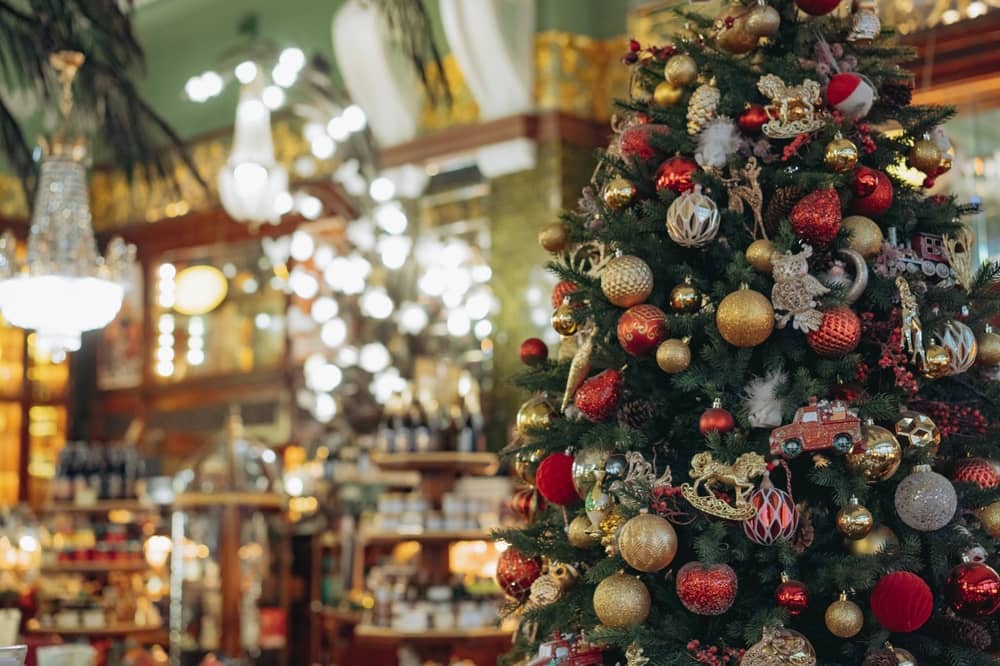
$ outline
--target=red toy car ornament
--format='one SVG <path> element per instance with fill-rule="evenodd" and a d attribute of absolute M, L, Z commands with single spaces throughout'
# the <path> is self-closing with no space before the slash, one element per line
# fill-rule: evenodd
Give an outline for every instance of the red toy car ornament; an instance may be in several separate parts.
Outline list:
<path fill-rule="evenodd" d="M 797 410 L 793 422 L 773 429 L 770 436 L 770 451 L 771 455 L 793 458 L 804 452 L 824 450 L 832 448 L 840 453 L 846 453 L 862 440 L 860 419 L 848 406 L 846 402 L 838 400 L 818 400 L 812 396 L 808 405 Z"/>

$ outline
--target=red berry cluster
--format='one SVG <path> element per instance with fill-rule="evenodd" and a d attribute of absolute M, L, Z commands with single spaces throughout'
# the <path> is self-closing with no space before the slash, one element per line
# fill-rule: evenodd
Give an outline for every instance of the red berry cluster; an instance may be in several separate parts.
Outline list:
<path fill-rule="evenodd" d="M 687 525 L 694 521 L 695 517 L 692 513 L 684 508 L 687 504 L 683 499 L 680 486 L 671 486 L 661 485 L 653 488 L 652 492 L 651 511 L 677 525 Z"/>
<path fill-rule="evenodd" d="M 635 64 L 641 60 L 645 61 L 650 59 L 665 60 L 669 57 L 677 53 L 677 49 L 669 45 L 661 47 L 651 46 L 643 50 L 640 43 L 635 38 L 629 39 L 629 51 L 622 57 L 621 62 L 626 65 Z"/>
<path fill-rule="evenodd" d="M 870 369 L 868 365 L 864 362 L 860 362 L 856 369 L 855 376 L 855 380 L 859 382 L 863 383 L 867 381 L 870 374 Z"/>
<path fill-rule="evenodd" d="M 812 137 L 807 133 L 803 133 L 796 136 L 784 149 L 782 155 L 782 161 L 788 161 L 797 155 L 799 150 L 810 142 Z"/>
<path fill-rule="evenodd" d="M 866 153 L 870 155 L 876 151 L 876 145 L 871 136 L 872 129 L 870 124 L 866 123 L 859 123 L 856 127 L 858 134 L 857 140 Z"/>
<path fill-rule="evenodd" d="M 714 645 L 703 647 L 698 639 L 692 639 L 686 646 L 688 651 L 697 663 L 708 664 L 715 666 L 727 664 L 739 664 L 746 650 L 729 647 L 720 648 Z"/>
<path fill-rule="evenodd" d="M 882 354 L 878 363 L 881 368 L 891 368 L 895 379 L 895 385 L 913 397 L 919 389 L 914 373 L 908 368 L 909 358 L 908 354 L 903 351 L 901 341 L 902 337 L 901 329 L 897 327 L 893 329 L 888 342 L 882 344 Z"/>
<path fill-rule="evenodd" d="M 952 435 L 971 436 L 983 434 L 986 430 L 986 420 L 983 414 L 977 409 L 970 406 L 936 401 L 919 400 L 910 402 L 910 407 L 927 414 L 934 422 L 940 430 L 942 437 L 947 438 Z"/>

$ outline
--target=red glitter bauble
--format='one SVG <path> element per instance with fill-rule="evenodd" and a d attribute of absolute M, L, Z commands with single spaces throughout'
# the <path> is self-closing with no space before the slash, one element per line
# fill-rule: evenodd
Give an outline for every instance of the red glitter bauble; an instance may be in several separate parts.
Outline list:
<path fill-rule="evenodd" d="M 551 298 L 552 309 L 556 309 L 563 304 L 566 297 L 579 289 L 576 284 L 568 280 L 562 280 L 554 286 Z"/>
<path fill-rule="evenodd" d="M 637 124 L 624 130 L 620 135 L 618 144 L 621 155 L 625 158 L 642 162 L 652 161 L 660 152 L 652 145 L 651 140 L 655 134 L 667 135 L 671 131 L 667 125 Z"/>
<path fill-rule="evenodd" d="M 525 364 L 531 366 L 542 364 L 548 359 L 548 348 L 544 341 L 538 338 L 530 338 L 523 341 L 520 346 L 519 352 L 520 360 Z"/>
<path fill-rule="evenodd" d="M 1000 475 L 989 460 L 982 458 L 966 458 L 956 462 L 952 475 L 952 480 L 956 482 L 974 483 L 982 489 L 992 489 L 1000 485 Z"/>
<path fill-rule="evenodd" d="M 738 116 L 737 123 L 742 133 L 752 136 L 760 135 L 763 126 L 769 119 L 769 118 L 763 106 L 758 104 L 751 104 Z"/>
<path fill-rule="evenodd" d="M 511 547 L 505 550 L 498 559 L 496 578 L 501 588 L 510 596 L 520 600 L 526 598 L 529 593 L 532 583 L 541 575 L 542 563 L 540 559 L 527 557 Z"/>
<path fill-rule="evenodd" d="M 509 503 L 511 510 L 516 514 L 530 521 L 534 520 L 537 513 L 544 510 L 546 506 L 546 502 L 534 488 L 522 488 L 514 492 Z"/>
<path fill-rule="evenodd" d="M 706 410 L 701 416 L 699 422 L 699 427 L 701 434 L 706 436 L 712 432 L 718 432 L 724 434 L 732 431 L 735 427 L 735 420 L 732 414 L 717 402 L 713 407 Z"/>
<path fill-rule="evenodd" d="M 853 203 L 852 209 L 854 213 L 873 218 L 877 218 L 889 210 L 893 202 L 893 189 L 892 182 L 886 174 L 880 171 L 866 167 L 860 167 L 854 172 L 853 187 L 856 197 Z"/>
<path fill-rule="evenodd" d="M 933 595 L 927 583 L 917 575 L 910 572 L 893 572 L 882 577 L 872 590 L 869 603 L 875 618 L 890 632 L 906 633 L 917 630 L 930 618 L 933 608 Z"/>
<path fill-rule="evenodd" d="M 818 355 L 829 357 L 841 357 L 855 350 L 860 342 L 862 329 L 860 319 L 856 313 L 848 307 L 842 306 L 828 309 L 823 312 L 823 319 L 818 330 L 807 333 L 806 338 L 809 345 Z"/>
<path fill-rule="evenodd" d="M 799 521 L 799 514 L 792 497 L 785 491 L 775 487 L 766 474 L 759 488 L 750 495 L 749 501 L 756 510 L 756 514 L 743 522 L 743 528 L 747 538 L 759 545 L 771 545 L 780 539 L 790 540 L 794 537 Z"/>
<path fill-rule="evenodd" d="M 535 477 L 535 483 L 539 493 L 549 502 L 559 505 L 568 505 L 576 503 L 580 498 L 573 482 L 572 470 L 574 457 L 562 452 L 549 455 L 538 466 Z"/>
<path fill-rule="evenodd" d="M 778 587 L 775 592 L 775 599 L 778 605 L 787 609 L 789 614 L 793 617 L 799 615 L 808 608 L 809 599 L 807 586 L 802 582 L 797 580 L 785 579 Z"/>
<path fill-rule="evenodd" d="M 715 616 L 723 614 L 733 605 L 738 589 L 737 573 L 727 564 L 706 565 L 699 562 L 688 562 L 677 572 L 676 579 L 677 594 L 685 608 L 694 614 Z"/>
<path fill-rule="evenodd" d="M 835 189 L 827 188 L 809 193 L 795 204 L 790 215 L 791 224 L 798 237 L 808 242 L 819 245 L 826 245 L 835 238 L 840 229 L 842 217 L 839 197 Z"/>
<path fill-rule="evenodd" d="M 666 160 L 658 169 L 655 176 L 656 187 L 657 191 L 669 190 L 678 194 L 694 190 L 692 178 L 693 173 L 698 170 L 698 163 L 691 159 L 677 156 Z"/>
<path fill-rule="evenodd" d="M 839 4 L 840 0 L 795 0 L 795 4 L 803 11 L 811 15 L 817 16 L 827 14 L 834 10 Z"/>
<path fill-rule="evenodd" d="M 993 614 L 1000 606 L 1000 574 L 986 563 L 964 562 L 955 567 L 949 574 L 946 580 L 946 594 L 949 604 L 958 614 L 968 617 L 981 617 Z"/>
<path fill-rule="evenodd" d="M 607 369 L 583 382 L 575 394 L 574 402 L 576 406 L 584 416 L 593 421 L 603 421 L 608 419 L 616 413 L 622 386 L 622 377 L 620 372 L 614 369 Z"/>
<path fill-rule="evenodd" d="M 648 304 L 642 304 L 631 307 L 620 316 L 617 328 L 618 342 L 626 352 L 635 356 L 646 356 L 653 352 L 666 337 L 669 332 L 665 313 L 658 307 Z"/>

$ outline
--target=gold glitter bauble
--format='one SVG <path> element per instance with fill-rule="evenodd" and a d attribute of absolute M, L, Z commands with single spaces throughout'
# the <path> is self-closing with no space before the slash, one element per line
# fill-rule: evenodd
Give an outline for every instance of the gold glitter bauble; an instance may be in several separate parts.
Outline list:
<path fill-rule="evenodd" d="M 602 191 L 602 199 L 611 209 L 619 209 L 627 205 L 633 200 L 637 193 L 637 189 L 635 185 L 626 179 L 620 176 L 615 176 L 607 183 Z"/>
<path fill-rule="evenodd" d="M 569 544 L 577 548 L 585 548 L 589 547 L 597 542 L 597 538 L 593 531 L 593 525 L 587 516 L 582 515 L 576 517 L 571 521 L 567 530 L 567 537 Z"/>
<path fill-rule="evenodd" d="M 758 37 L 750 33 L 747 28 L 746 19 L 748 13 L 746 7 L 740 3 L 734 3 L 724 7 L 716 22 L 717 31 L 716 38 L 716 44 L 722 49 L 736 55 L 747 53 L 756 47 L 758 42 Z M 733 18 L 732 22 L 727 27 L 726 22 L 726 17 Z"/>
<path fill-rule="evenodd" d="M 886 480 L 892 476 L 898 469 L 902 459 L 902 449 L 894 434 L 885 428 L 871 424 L 862 427 L 863 441 L 845 455 L 845 461 L 847 468 L 852 474 L 862 477 L 869 485 Z"/>
<path fill-rule="evenodd" d="M 557 416 L 557 412 L 545 396 L 538 395 L 531 398 L 522 404 L 516 415 L 515 422 L 516 431 L 521 435 L 525 435 L 529 429 L 541 429 L 549 427 Z"/>
<path fill-rule="evenodd" d="M 938 427 L 929 416 L 913 410 L 903 410 L 896 422 L 894 428 L 897 438 L 900 442 L 910 448 L 925 452 L 932 456 L 936 455 L 941 441 L 941 433 Z"/>
<path fill-rule="evenodd" d="M 917 169 L 927 174 L 931 174 L 936 173 L 944 156 L 939 146 L 932 140 L 926 138 L 916 141 L 907 156 L 907 164 L 913 168 Z"/>
<path fill-rule="evenodd" d="M 1000 538 L 1000 501 L 991 504 L 979 510 L 978 515 L 981 525 L 984 531 L 994 538 Z"/>
<path fill-rule="evenodd" d="M 676 554 L 678 545 L 676 532 L 670 523 L 657 515 L 641 514 L 628 520 L 618 533 L 618 549 L 625 562 L 634 569 L 649 573 L 661 570 L 670 564 Z"/>
<path fill-rule="evenodd" d="M 849 504 L 841 509 L 837 514 L 836 523 L 838 530 L 847 538 L 853 540 L 861 539 L 870 534 L 874 526 L 874 519 L 870 511 L 859 503 L 856 497 L 852 497 Z"/>
<path fill-rule="evenodd" d="M 524 450 L 516 454 L 512 466 L 515 474 L 519 479 L 534 487 L 536 470 L 541 462 L 547 455 L 544 449 L 538 448 Z"/>
<path fill-rule="evenodd" d="M 767 239 L 759 239 L 752 242 L 748 247 L 746 251 L 746 258 L 749 264 L 757 271 L 763 273 L 771 273 L 772 269 L 772 256 L 775 250 L 774 243 Z"/>
<path fill-rule="evenodd" d="M 610 260 L 601 273 L 601 288 L 606 298 L 614 305 L 625 308 L 642 303 L 648 298 L 653 288 L 653 274 L 648 264 L 640 258 L 630 255 L 623 255 Z"/>
<path fill-rule="evenodd" d="M 846 542 L 848 549 L 851 554 L 856 556 L 869 555 L 874 555 L 881 551 L 885 550 L 890 546 L 898 545 L 898 539 L 894 532 L 887 526 L 881 525 L 872 530 L 866 537 L 858 540 L 850 540 Z"/>
<path fill-rule="evenodd" d="M 723 338 L 732 345 L 743 348 L 753 347 L 764 342 L 773 331 L 775 320 L 773 308 L 769 299 L 760 293 L 746 288 L 730 293 L 719 303 L 716 313 L 716 325 Z"/>
<path fill-rule="evenodd" d="M 653 95 L 653 105 L 663 108 L 675 105 L 683 97 L 683 88 L 677 87 L 666 81 L 662 81 L 655 87 Z"/>
<path fill-rule="evenodd" d="M 594 610 L 601 623 L 608 627 L 619 628 L 640 625 L 647 619 L 650 610 L 651 600 L 648 589 L 638 578 L 621 573 L 617 573 L 602 580 L 596 587 L 593 597 Z"/>
<path fill-rule="evenodd" d="M 921 370 L 923 376 L 929 379 L 937 379 L 946 376 L 950 374 L 952 358 L 951 352 L 947 347 L 937 344 L 930 344 L 925 349 L 924 360 Z"/>
<path fill-rule="evenodd" d="M 860 632 L 864 624 L 864 613 L 858 604 L 846 598 L 846 594 L 841 594 L 840 598 L 829 606 L 825 613 L 825 624 L 831 633 L 840 638 L 851 638 Z"/>
<path fill-rule="evenodd" d="M 831 170 L 842 173 L 852 171 L 857 164 L 859 156 L 858 149 L 854 143 L 848 139 L 840 137 L 833 140 L 825 146 L 824 157 L 824 164 Z"/>
<path fill-rule="evenodd" d="M 853 215 L 842 219 L 841 228 L 850 231 L 849 247 L 867 258 L 877 255 L 881 250 L 884 238 L 881 228 L 874 221 L 867 217 L 859 215 Z"/>
<path fill-rule="evenodd" d="M 740 666 L 814 666 L 817 662 L 815 650 L 807 638 L 799 632 L 779 626 L 764 626 L 762 639 L 747 650 L 740 662 Z"/>
<path fill-rule="evenodd" d="M 701 294 L 697 288 L 693 286 L 690 276 L 683 283 L 676 286 L 671 290 L 669 303 L 672 309 L 677 312 L 688 313 L 696 312 L 700 308 L 701 300 Z"/>
<path fill-rule="evenodd" d="M 667 60 L 664 70 L 664 75 L 667 82 L 678 88 L 683 87 L 697 80 L 698 72 L 696 61 L 691 56 L 684 54 L 679 54 L 671 57 Z"/>
<path fill-rule="evenodd" d="M 756 37 L 770 37 L 776 34 L 780 26 L 780 15 L 776 9 L 769 5 L 761 3 L 753 6 L 747 14 L 744 21 L 745 28 L 748 33 Z"/>
<path fill-rule="evenodd" d="M 573 335 L 577 332 L 579 325 L 573 314 L 573 306 L 565 303 L 557 308 L 553 313 L 551 319 L 551 324 L 553 329 L 562 336 L 569 336 Z"/>
<path fill-rule="evenodd" d="M 601 543 L 607 550 L 609 555 L 613 555 L 617 547 L 617 539 L 618 533 L 626 521 L 618 510 L 614 509 L 602 518 L 598 526 L 601 534 Z"/>
<path fill-rule="evenodd" d="M 657 349 L 656 356 L 656 360 L 657 364 L 664 372 L 672 374 L 681 372 L 685 370 L 690 366 L 691 358 L 691 351 L 689 346 L 684 340 L 673 338 L 662 342 Z"/>
<path fill-rule="evenodd" d="M 990 330 L 988 330 L 977 336 L 977 345 L 978 349 L 977 356 L 977 363 L 988 366 L 1000 364 L 1000 335 Z"/>
<path fill-rule="evenodd" d="M 561 252 L 566 246 L 569 236 L 569 231 L 565 223 L 559 222 L 553 222 L 545 226 L 539 231 L 538 238 L 539 245 L 545 250 L 551 253 Z"/>

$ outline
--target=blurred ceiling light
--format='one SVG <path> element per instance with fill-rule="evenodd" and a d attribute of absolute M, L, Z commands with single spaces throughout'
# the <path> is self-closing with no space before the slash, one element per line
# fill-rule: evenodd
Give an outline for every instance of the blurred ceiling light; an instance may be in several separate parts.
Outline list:
<path fill-rule="evenodd" d="M 337 347 L 345 342 L 347 335 L 347 330 L 346 323 L 341 319 L 335 318 L 327 321 L 322 326 L 320 335 L 322 343 L 329 347 Z"/>
<path fill-rule="evenodd" d="M 313 319 L 318 323 L 324 323 L 334 317 L 338 314 L 339 308 L 337 301 L 327 296 L 323 296 L 316 299 L 312 304 L 310 313 Z"/>
<path fill-rule="evenodd" d="M 205 265 L 197 265 L 186 268 L 179 273 L 174 280 L 174 309 L 184 315 L 201 315 L 212 311 L 222 303 L 228 292 L 228 281 L 222 272 L 213 266 Z"/>
<path fill-rule="evenodd" d="M 349 131 L 354 132 L 363 130 L 367 124 L 367 118 L 365 113 L 359 105 L 352 104 L 345 108 L 341 114 L 346 127 Z"/>
<path fill-rule="evenodd" d="M 378 342 L 373 342 L 363 346 L 360 351 L 359 363 L 361 368 L 367 372 L 374 374 L 383 370 L 389 366 L 391 359 L 388 349 L 382 344 Z"/>
<path fill-rule="evenodd" d="M 378 247 L 383 265 L 392 270 L 400 269 L 405 263 L 409 253 L 412 242 L 410 238 L 405 236 L 392 235 L 388 236 L 383 236 L 378 243 Z"/>
<path fill-rule="evenodd" d="M 406 230 L 408 223 L 407 217 L 401 206 L 398 202 L 381 204 L 374 212 L 374 217 L 377 224 L 388 233 L 393 234 L 401 234 Z"/>
<path fill-rule="evenodd" d="M 368 316 L 380 320 L 388 318 L 392 313 L 394 309 L 394 304 L 385 289 L 378 287 L 367 290 L 362 296 L 360 300 L 360 306 L 363 313 Z"/>
<path fill-rule="evenodd" d="M 372 199 L 380 203 L 385 203 L 392 199 L 395 194 L 396 189 L 393 181 L 386 177 L 381 176 L 372 180 L 369 186 L 369 193 Z"/>
<path fill-rule="evenodd" d="M 241 84 L 247 84 L 251 82 L 256 78 L 258 71 L 256 64 L 252 61 L 247 60 L 240 63 L 234 68 L 234 75 Z"/>
<path fill-rule="evenodd" d="M 461 337 L 467 335 L 471 329 L 471 321 L 467 314 L 462 310 L 454 310 L 448 315 L 447 322 L 447 329 L 450 335 L 457 337 Z"/>
<path fill-rule="evenodd" d="M 297 261 L 306 261 L 313 255 L 315 248 L 315 242 L 311 234 L 302 230 L 296 230 L 292 235 L 290 247 L 290 256 Z"/>
<path fill-rule="evenodd" d="M 406 303 L 400 308 L 398 319 L 400 330 L 408 334 L 415 335 L 419 334 L 425 329 L 429 322 L 429 318 L 425 309 L 421 306 L 415 303 Z"/>

